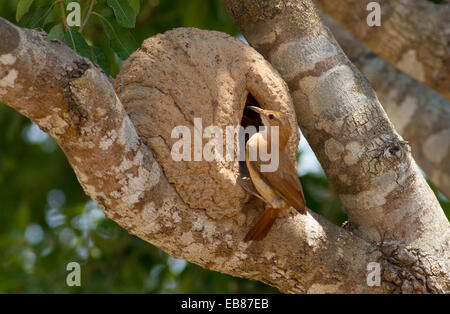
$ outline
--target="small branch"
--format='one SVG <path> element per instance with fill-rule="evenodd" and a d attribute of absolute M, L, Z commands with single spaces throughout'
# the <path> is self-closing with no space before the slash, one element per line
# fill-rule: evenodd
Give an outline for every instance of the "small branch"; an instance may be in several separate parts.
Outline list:
<path fill-rule="evenodd" d="M 60 0 L 60 4 L 62 17 L 64 29 L 65 32 L 67 29 L 67 23 L 65 13 L 64 3 L 63 0 Z"/>
<path fill-rule="evenodd" d="M 95 4 L 95 0 L 91 0 L 89 8 L 86 16 L 79 30 L 80 34 L 82 32 L 92 12 L 94 4 Z"/>

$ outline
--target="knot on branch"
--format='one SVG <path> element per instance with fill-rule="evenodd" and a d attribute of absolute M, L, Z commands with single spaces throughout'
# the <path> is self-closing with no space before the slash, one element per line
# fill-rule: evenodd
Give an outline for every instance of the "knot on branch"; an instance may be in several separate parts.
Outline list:
<path fill-rule="evenodd" d="M 440 282 L 436 279 L 436 275 L 433 271 L 433 262 L 431 258 L 426 258 L 427 262 L 424 262 L 426 256 L 417 249 L 398 247 L 395 243 L 387 242 L 382 244 L 380 248 L 384 258 L 382 263 L 383 277 L 386 286 L 388 286 L 392 292 L 399 293 L 445 293 L 445 287 L 442 287 Z"/>
<path fill-rule="evenodd" d="M 383 147 L 384 148 L 383 157 L 386 159 L 402 159 L 405 155 L 405 153 L 410 151 L 410 148 L 407 141 L 398 140 L 396 137 L 395 139 L 387 142 L 385 144 Z"/>
<path fill-rule="evenodd" d="M 375 149 L 369 151 L 368 154 L 370 159 L 369 162 L 369 172 L 376 174 L 386 169 L 390 169 L 394 164 L 398 167 L 403 167 L 403 163 L 401 162 L 407 158 L 408 152 L 410 152 L 410 147 L 407 141 L 404 141 L 397 138 L 393 138 L 383 139 L 382 137 L 383 142 L 381 145 L 377 145 Z"/>
<path fill-rule="evenodd" d="M 287 86 L 277 73 L 263 57 L 252 48 L 235 38 L 219 32 L 180 28 L 147 39 L 137 51 L 124 63 L 115 83 L 115 90 L 143 142 L 150 147 L 169 182 L 174 185 L 179 195 L 189 207 L 207 209 L 207 213 L 214 218 L 233 216 L 239 213 L 249 198 L 237 181 L 240 175 L 238 147 L 239 136 L 236 132 L 240 126 L 259 125 L 257 121 L 244 116 L 246 103 L 289 113 L 292 135 L 288 144 L 294 168 L 296 148 L 299 140 L 294 110 Z"/>

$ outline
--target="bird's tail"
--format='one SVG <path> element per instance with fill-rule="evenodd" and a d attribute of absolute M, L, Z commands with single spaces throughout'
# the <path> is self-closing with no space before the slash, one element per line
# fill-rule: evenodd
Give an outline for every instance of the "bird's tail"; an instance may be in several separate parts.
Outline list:
<path fill-rule="evenodd" d="M 250 240 L 259 241 L 261 240 L 266 236 L 273 224 L 277 217 L 280 210 L 273 208 L 267 208 L 259 218 L 256 223 L 253 227 L 247 234 L 244 239 L 245 242 L 252 241 Z"/>

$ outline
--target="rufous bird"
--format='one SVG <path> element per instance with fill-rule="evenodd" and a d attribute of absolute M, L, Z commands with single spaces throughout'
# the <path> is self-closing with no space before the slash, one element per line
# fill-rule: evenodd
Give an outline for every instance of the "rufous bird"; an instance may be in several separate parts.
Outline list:
<path fill-rule="evenodd" d="M 266 236 L 280 212 L 291 207 L 292 207 L 302 214 L 306 214 L 306 205 L 303 190 L 295 168 L 292 165 L 285 150 L 291 131 L 286 115 L 280 112 L 271 110 L 266 110 L 253 106 L 249 106 L 248 108 L 258 113 L 263 123 L 267 127 L 267 132 L 258 132 L 251 136 L 246 144 L 245 159 L 252 183 L 257 191 L 267 203 L 265 210 L 251 230 L 247 234 L 244 241 L 261 240 Z M 270 128 L 274 126 L 277 126 L 279 135 L 279 159 L 278 168 L 273 172 L 261 172 L 261 166 L 265 163 L 260 160 L 259 153 L 262 149 L 270 153 L 271 141 L 275 140 Z M 251 161 L 249 157 L 249 149 L 256 149 L 257 155 L 256 161 Z"/>

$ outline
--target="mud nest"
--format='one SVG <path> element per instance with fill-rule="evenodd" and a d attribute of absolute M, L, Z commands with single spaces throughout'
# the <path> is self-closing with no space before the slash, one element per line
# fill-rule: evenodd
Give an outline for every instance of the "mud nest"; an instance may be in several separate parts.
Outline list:
<path fill-rule="evenodd" d="M 194 118 L 201 118 L 202 129 L 195 128 L 199 134 L 209 126 L 214 125 L 221 128 L 225 137 L 227 126 L 235 126 L 261 125 L 261 120 L 246 108 L 248 104 L 289 113 L 292 132 L 288 145 L 293 167 L 296 167 L 295 155 L 299 139 L 297 124 L 292 103 L 287 86 L 273 67 L 255 50 L 241 41 L 224 33 L 188 28 L 179 28 L 152 37 L 144 41 L 140 49 L 134 53 L 124 62 L 121 70 L 115 81 L 115 89 L 142 140 L 151 149 L 162 168 L 167 179 L 175 188 L 179 195 L 190 208 L 206 209 L 208 215 L 214 218 L 232 216 L 241 211 L 249 196 L 238 182 L 238 177 L 245 174 L 245 163 L 240 164 L 237 158 L 233 160 L 194 161 Z M 174 144 L 179 141 L 180 137 L 172 138 L 172 131 L 178 126 L 186 126 L 190 131 L 192 161 L 176 161 L 172 158 L 171 151 Z M 205 145 L 210 139 L 204 138 L 202 144 Z M 237 146 L 233 154 L 237 157 Z M 226 143 L 224 137 L 224 153 Z"/>

